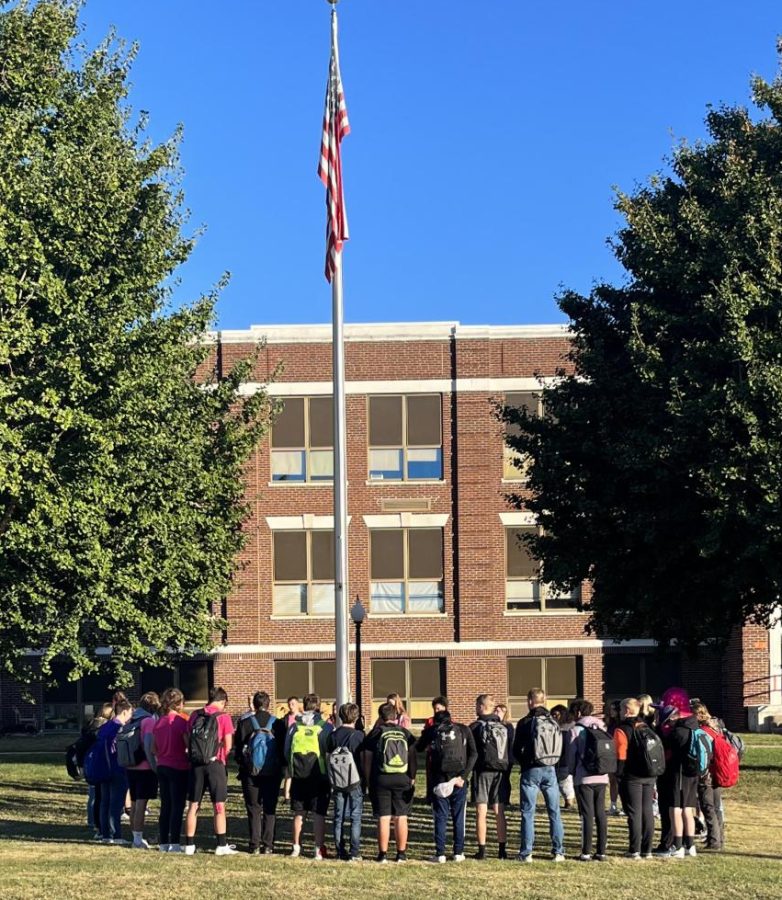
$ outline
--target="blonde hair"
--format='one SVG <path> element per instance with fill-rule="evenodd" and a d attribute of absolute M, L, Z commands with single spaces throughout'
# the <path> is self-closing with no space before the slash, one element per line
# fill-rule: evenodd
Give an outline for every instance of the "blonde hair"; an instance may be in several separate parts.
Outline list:
<path fill-rule="evenodd" d="M 692 711 L 700 724 L 711 722 L 712 717 L 708 709 L 705 704 L 699 702 L 692 706 Z"/>
<path fill-rule="evenodd" d="M 621 708 L 625 713 L 627 717 L 633 717 L 638 715 L 640 707 L 640 704 L 637 698 L 633 697 L 629 697 L 621 700 Z"/>
<path fill-rule="evenodd" d="M 508 705 L 505 703 L 497 703 L 495 707 L 495 713 L 499 715 L 502 722 L 505 723 L 511 722 L 510 711 Z M 500 709 L 503 711 L 501 715 L 499 713 Z"/>
<path fill-rule="evenodd" d="M 653 712 L 652 708 L 653 698 L 648 694 L 643 694 L 637 697 L 640 708 L 640 714 L 645 717 L 649 715 Z"/>
<path fill-rule="evenodd" d="M 545 704 L 546 700 L 546 695 L 542 688 L 536 687 L 528 690 L 528 701 L 537 705 Z"/>
<path fill-rule="evenodd" d="M 397 716 L 400 716 L 406 714 L 406 709 L 398 692 L 393 692 L 387 695 L 386 702 L 391 703 L 394 705 Z"/>

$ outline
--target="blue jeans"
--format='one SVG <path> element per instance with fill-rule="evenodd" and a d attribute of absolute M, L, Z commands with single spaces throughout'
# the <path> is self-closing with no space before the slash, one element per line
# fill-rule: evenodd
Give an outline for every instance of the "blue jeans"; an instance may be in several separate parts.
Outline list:
<path fill-rule="evenodd" d="M 88 827 L 94 827 L 96 822 L 94 815 L 95 791 L 95 785 L 88 785 L 87 812 L 87 823 Z"/>
<path fill-rule="evenodd" d="M 464 852 L 465 838 L 465 822 L 467 791 L 466 783 L 461 788 L 455 787 L 451 795 L 445 799 L 433 794 L 433 807 L 435 838 L 435 849 L 438 856 L 445 855 L 446 835 L 448 820 L 449 816 L 453 824 L 454 836 L 453 850 L 454 854 L 460 854 Z"/>
<path fill-rule="evenodd" d="M 334 839 L 337 852 L 343 859 L 346 855 L 344 845 L 343 830 L 346 830 L 345 825 L 347 819 L 351 820 L 350 833 L 350 847 L 349 856 L 355 858 L 360 856 L 360 846 L 363 806 L 363 793 L 360 785 L 348 794 L 334 791 L 334 810 L 333 817 Z"/>
<path fill-rule="evenodd" d="M 564 837 L 559 805 L 559 789 L 555 768 L 550 766 L 532 768 L 522 773 L 520 785 L 521 795 L 521 850 L 520 854 L 523 859 L 533 852 L 535 824 L 534 820 L 537 797 L 540 791 L 543 795 L 549 819 L 549 829 L 552 845 L 552 854 L 564 854 L 563 841 Z"/>
<path fill-rule="evenodd" d="M 102 838 L 107 839 L 121 839 L 121 820 L 127 788 L 127 780 L 123 771 L 122 773 L 113 775 L 110 781 L 101 784 L 101 801 L 100 820 L 102 828 Z"/>

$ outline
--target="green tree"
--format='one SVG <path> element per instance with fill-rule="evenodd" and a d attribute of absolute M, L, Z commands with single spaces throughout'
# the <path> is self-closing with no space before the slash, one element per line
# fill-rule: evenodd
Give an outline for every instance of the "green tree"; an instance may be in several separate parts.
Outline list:
<path fill-rule="evenodd" d="M 192 239 L 184 236 L 177 137 L 156 147 L 144 138 L 144 120 L 135 121 L 127 104 L 127 77 L 133 54 L 110 37 L 93 53 L 79 47 L 76 4 L 54 0 L 8 6 L 0 15 L 0 656 L 8 673 L 30 677 L 25 650 L 41 650 L 44 674 L 55 655 L 72 663 L 72 677 L 96 669 L 96 648 L 113 647 L 112 655 L 101 662 L 121 684 L 133 664 L 157 662 L 170 649 L 204 650 L 219 636 L 221 604 L 232 584 L 246 516 L 243 471 L 269 418 L 266 392 L 242 399 L 236 389 L 250 375 L 252 359 L 224 375 L 217 371 L 205 336 L 214 319 L 215 293 L 174 311 L 170 306 L 171 276 L 192 250 Z"/>
<path fill-rule="evenodd" d="M 708 140 L 676 147 L 670 169 L 630 195 L 620 194 L 616 204 L 626 220 L 613 245 L 628 275 L 622 287 L 598 284 L 587 297 L 567 290 L 557 300 L 571 322 L 573 348 L 559 383 L 543 388 L 545 414 L 539 419 L 506 408 L 504 415 L 520 432 L 508 442 L 530 460 L 529 491 L 514 500 L 538 514 L 543 533 L 530 541 L 532 551 L 542 561 L 546 578 L 564 590 L 591 579 L 594 593 L 587 605 L 590 630 L 623 638 L 649 635 L 664 643 L 676 638 L 692 651 L 702 642 L 726 640 L 732 628 L 748 621 L 766 624 L 775 615 L 782 589 L 782 81 L 753 80 L 754 115 L 744 108 L 711 108 L 707 114 Z"/>

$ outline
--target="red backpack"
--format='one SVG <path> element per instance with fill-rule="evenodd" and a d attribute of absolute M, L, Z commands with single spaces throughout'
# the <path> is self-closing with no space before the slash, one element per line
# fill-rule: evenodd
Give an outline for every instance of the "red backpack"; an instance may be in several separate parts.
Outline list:
<path fill-rule="evenodd" d="M 704 730 L 713 735 L 713 751 L 710 769 L 714 786 L 720 788 L 729 788 L 735 786 L 739 779 L 739 756 L 735 747 L 720 733 L 709 728 Z"/>

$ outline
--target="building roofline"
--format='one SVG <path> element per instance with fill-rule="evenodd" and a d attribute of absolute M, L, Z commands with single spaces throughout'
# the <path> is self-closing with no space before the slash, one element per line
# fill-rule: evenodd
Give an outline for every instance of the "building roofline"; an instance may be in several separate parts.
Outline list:
<path fill-rule="evenodd" d="M 463 340 L 563 338 L 569 336 L 568 324 L 517 325 L 462 325 L 457 322 L 446 321 L 442 322 L 354 323 L 344 324 L 345 342 L 402 341 L 440 341 L 448 339 Z M 206 335 L 207 342 L 253 344 L 263 340 L 270 344 L 330 343 L 333 326 L 329 324 L 286 325 L 252 325 L 248 329 L 213 331 Z"/>

